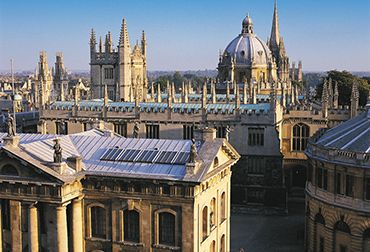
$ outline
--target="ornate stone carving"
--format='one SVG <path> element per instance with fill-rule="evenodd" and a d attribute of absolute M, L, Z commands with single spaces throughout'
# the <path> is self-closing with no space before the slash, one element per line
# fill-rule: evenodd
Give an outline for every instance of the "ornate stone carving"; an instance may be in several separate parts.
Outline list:
<path fill-rule="evenodd" d="M 58 138 L 54 139 L 54 141 L 55 143 L 53 147 L 54 151 L 54 163 L 61 163 L 62 161 L 62 149 L 60 144 L 60 140 L 61 139 Z"/>
<path fill-rule="evenodd" d="M 8 137 L 11 137 L 15 136 L 15 128 L 14 119 L 10 113 L 8 113 L 7 126 Z"/>

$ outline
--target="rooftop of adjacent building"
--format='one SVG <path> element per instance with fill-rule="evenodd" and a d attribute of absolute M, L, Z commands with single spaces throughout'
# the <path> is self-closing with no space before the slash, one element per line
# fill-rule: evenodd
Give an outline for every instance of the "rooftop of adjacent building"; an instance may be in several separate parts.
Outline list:
<path fill-rule="evenodd" d="M 15 156 L 32 165 L 37 167 L 62 181 L 69 181 L 74 179 L 76 172 L 71 163 L 72 158 L 82 157 L 82 173 L 86 175 L 99 175 L 103 176 L 137 178 L 194 182 L 199 182 L 203 180 L 207 173 L 208 169 L 212 169 L 213 160 L 217 155 L 220 149 L 226 150 L 231 160 L 237 161 L 239 156 L 235 150 L 229 145 L 225 139 L 214 138 L 203 141 L 199 140 L 196 144 L 200 165 L 199 171 L 190 176 L 186 171 L 192 144 L 191 140 L 144 139 L 134 138 L 127 138 L 121 137 L 110 132 L 95 129 L 77 134 L 65 135 L 39 134 L 19 134 L 19 145 L 15 147 L 4 144 L 7 133 L 0 133 L 0 152 L 4 152 L 11 156 Z M 62 163 L 66 168 L 62 175 L 51 168 L 55 165 L 53 157 L 54 153 L 53 147 L 55 139 L 59 139 L 62 149 Z"/>
<path fill-rule="evenodd" d="M 349 120 L 344 122 L 333 128 L 328 130 L 322 129 L 320 130 L 312 137 L 306 150 L 307 155 L 321 159 L 325 159 L 334 162 L 341 162 L 370 168 L 370 101 L 366 107 L 366 111 L 355 117 Z"/>

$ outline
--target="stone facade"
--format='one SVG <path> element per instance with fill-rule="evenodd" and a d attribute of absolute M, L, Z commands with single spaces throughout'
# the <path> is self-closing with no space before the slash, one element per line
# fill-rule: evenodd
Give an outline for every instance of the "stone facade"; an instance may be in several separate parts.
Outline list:
<path fill-rule="evenodd" d="M 321 130 L 316 133 L 310 141 L 306 151 L 308 158 L 308 180 L 306 186 L 306 235 L 305 239 L 306 251 L 370 251 L 370 175 L 369 171 L 370 166 L 368 149 L 369 145 L 369 139 L 367 133 L 369 126 L 369 110 L 359 116 L 327 131 Z"/>

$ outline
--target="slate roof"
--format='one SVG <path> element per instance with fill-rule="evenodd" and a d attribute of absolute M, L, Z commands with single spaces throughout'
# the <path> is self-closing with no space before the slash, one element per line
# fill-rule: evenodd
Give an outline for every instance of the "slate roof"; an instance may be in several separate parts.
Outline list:
<path fill-rule="evenodd" d="M 63 151 L 61 160 L 66 161 L 68 157 L 80 156 L 82 157 L 84 173 L 87 175 L 98 175 L 120 177 L 177 180 L 193 182 L 197 182 L 201 181 L 210 163 L 204 162 L 199 172 L 191 177 L 185 176 L 186 172 L 186 164 L 164 163 L 138 162 L 109 161 L 101 160 L 102 155 L 110 148 L 130 149 L 134 149 L 142 151 L 149 150 L 157 150 L 160 152 L 172 151 L 173 152 L 184 152 L 189 153 L 192 144 L 191 140 L 144 139 L 139 139 L 127 138 L 116 136 L 104 136 L 98 129 L 76 134 L 66 135 L 26 134 L 19 134 L 20 140 L 19 148 L 11 148 L 0 143 L 0 150 L 4 149 L 23 159 L 31 160 L 34 165 L 43 167 L 43 169 L 48 169 L 47 164 L 53 162 L 53 140 L 58 137 L 60 140 Z M 226 139 L 215 139 L 208 143 L 207 141 L 207 147 L 215 156 L 225 143 Z M 70 173 L 65 176 L 57 176 L 63 181 L 67 181 L 72 174 Z M 196 142 L 199 153 L 201 153 L 202 143 Z M 239 156 L 230 145 L 226 144 L 234 153 L 237 158 Z M 0 133 L 0 139 L 6 138 L 6 133 Z M 53 174 L 55 173 L 50 167 Z"/>
<path fill-rule="evenodd" d="M 326 131 L 316 142 L 316 144 L 323 147 L 336 149 L 360 153 L 370 153 L 370 109 L 354 118 L 342 123 L 339 125 L 331 129 Z"/>

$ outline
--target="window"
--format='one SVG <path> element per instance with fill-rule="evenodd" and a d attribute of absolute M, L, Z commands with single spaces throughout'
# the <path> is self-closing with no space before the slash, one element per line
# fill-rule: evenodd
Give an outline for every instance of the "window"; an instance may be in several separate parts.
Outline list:
<path fill-rule="evenodd" d="M 208 219 L 208 210 L 207 206 L 205 206 L 202 211 L 202 237 L 204 241 L 206 239 L 208 234 L 207 235 Z"/>
<path fill-rule="evenodd" d="M 319 243 L 319 252 L 324 252 L 324 237 L 320 236 Z"/>
<path fill-rule="evenodd" d="M 319 167 L 317 169 L 317 186 L 322 189 L 327 190 L 328 180 L 328 173 L 327 169 Z"/>
<path fill-rule="evenodd" d="M 108 90 L 108 99 L 113 100 L 115 100 L 115 94 L 114 90 Z"/>
<path fill-rule="evenodd" d="M 9 200 L 2 200 L 1 203 L 1 211 L 2 225 L 3 229 L 8 230 L 10 230 L 10 209 Z"/>
<path fill-rule="evenodd" d="M 114 125 L 114 132 L 122 136 L 127 137 L 127 124 L 125 123 L 117 123 L 115 124 Z"/>
<path fill-rule="evenodd" d="M 21 208 L 21 228 L 22 232 L 28 232 L 28 219 L 29 215 L 28 210 L 28 206 L 24 205 L 22 205 Z"/>
<path fill-rule="evenodd" d="M 292 150 L 295 151 L 304 151 L 304 150 L 306 147 L 309 136 L 309 128 L 306 124 L 300 123 L 299 123 L 293 126 Z"/>
<path fill-rule="evenodd" d="M 67 122 L 60 122 L 56 121 L 55 124 L 56 130 L 56 134 L 61 135 L 67 135 L 68 133 L 68 126 Z"/>
<path fill-rule="evenodd" d="M 251 174 L 264 174 L 265 168 L 265 160 L 264 158 L 254 157 L 249 157 L 247 160 L 248 173 Z"/>
<path fill-rule="evenodd" d="M 104 78 L 107 79 L 113 79 L 113 68 L 104 68 Z"/>
<path fill-rule="evenodd" d="M 155 139 L 159 139 L 159 125 L 146 125 L 146 138 Z"/>
<path fill-rule="evenodd" d="M 345 193 L 347 197 L 348 196 L 352 197 L 353 195 L 354 178 L 352 175 L 351 175 L 346 175 L 346 189 Z"/>
<path fill-rule="evenodd" d="M 336 182 L 336 193 L 338 194 L 342 194 L 342 180 L 341 182 L 342 178 L 341 173 L 337 173 L 335 178 Z"/>
<path fill-rule="evenodd" d="M 91 214 L 91 237 L 93 237 L 105 239 L 106 237 L 106 210 L 102 207 L 98 206 L 94 206 L 90 208 Z"/>
<path fill-rule="evenodd" d="M 225 237 L 224 233 L 221 237 L 220 246 L 220 252 L 226 252 L 226 249 L 225 244 L 226 246 L 225 241 Z"/>
<path fill-rule="evenodd" d="M 224 191 L 221 195 L 221 220 L 222 222 L 225 218 L 226 220 L 226 195 Z"/>
<path fill-rule="evenodd" d="M 260 189 L 256 189 L 248 188 L 247 191 L 247 198 L 248 202 L 253 203 L 263 203 L 264 201 L 264 191 Z"/>
<path fill-rule="evenodd" d="M 248 145 L 251 146 L 263 146 L 264 144 L 264 128 L 248 128 Z"/>
<path fill-rule="evenodd" d="M 365 194 L 366 200 L 370 200 L 370 178 L 366 178 L 366 196 Z"/>
<path fill-rule="evenodd" d="M 194 137 L 194 126 L 184 125 L 183 128 L 183 139 L 193 139 Z"/>
<path fill-rule="evenodd" d="M 214 198 L 212 198 L 210 205 L 211 206 L 210 213 L 210 229 L 216 225 L 216 199 Z"/>
<path fill-rule="evenodd" d="M 208 251 L 212 252 L 216 252 L 216 243 L 217 242 L 213 241 L 212 242 L 210 245 L 210 250 Z"/>
<path fill-rule="evenodd" d="M 134 210 L 125 210 L 124 213 L 124 241 L 126 241 L 138 243 L 140 242 L 140 224 L 139 217 L 140 217 L 138 212 Z"/>
<path fill-rule="evenodd" d="M 214 128 L 217 130 L 217 138 L 226 138 L 227 132 L 227 127 L 225 126 L 218 126 Z"/>
<path fill-rule="evenodd" d="M 172 214 L 167 212 L 161 212 L 163 213 L 159 213 L 159 243 L 164 245 L 175 246 L 175 215 Z"/>
<path fill-rule="evenodd" d="M 15 167 L 9 164 L 5 165 L 1 168 L 1 175 L 14 176 L 19 176 L 18 171 Z"/>
<path fill-rule="evenodd" d="M 347 246 L 343 245 L 340 245 L 340 252 L 347 252 Z"/>
<path fill-rule="evenodd" d="M 46 225 L 47 227 L 45 220 L 45 207 L 44 203 L 38 203 L 38 213 L 40 229 L 40 233 L 42 234 L 46 234 Z"/>

